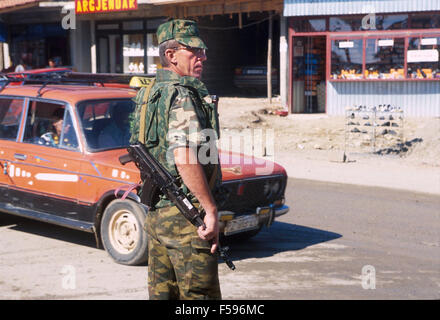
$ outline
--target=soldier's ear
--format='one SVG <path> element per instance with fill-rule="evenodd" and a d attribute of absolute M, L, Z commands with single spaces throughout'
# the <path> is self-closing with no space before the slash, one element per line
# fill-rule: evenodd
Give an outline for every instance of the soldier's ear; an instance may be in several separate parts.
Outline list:
<path fill-rule="evenodd" d="M 172 49 L 166 49 L 164 55 L 167 60 L 172 64 L 177 64 L 176 52 L 177 52 L 176 50 Z"/>

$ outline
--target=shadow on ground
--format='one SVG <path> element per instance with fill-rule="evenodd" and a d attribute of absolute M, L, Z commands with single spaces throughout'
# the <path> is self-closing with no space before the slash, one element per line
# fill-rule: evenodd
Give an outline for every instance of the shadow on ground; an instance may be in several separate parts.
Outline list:
<path fill-rule="evenodd" d="M 269 257 L 281 252 L 300 250 L 313 245 L 333 240 L 342 237 L 340 234 L 318 229 L 276 221 L 269 229 L 265 227 L 255 236 L 247 240 L 235 241 L 227 241 L 226 245 L 230 248 L 228 254 L 233 261 L 250 258 L 258 258 Z M 12 230 L 36 235 L 93 248 L 96 248 L 96 242 L 93 234 L 55 225 L 33 220 L 7 214 L 0 213 L 0 227 L 7 228 Z M 218 260 L 222 263 L 224 261 Z"/>
<path fill-rule="evenodd" d="M 414 148 L 414 147 L 423 142 L 423 138 L 414 138 L 413 140 L 407 141 L 403 143 L 398 143 L 392 146 L 378 150 L 374 153 L 381 155 L 398 155 L 402 157 L 409 154 Z"/>
<path fill-rule="evenodd" d="M 96 248 L 96 242 L 93 234 L 56 225 L 35 220 L 29 219 L 0 212 L 0 227 L 6 228 L 12 230 L 36 235 L 80 245 L 88 247 Z"/>
<path fill-rule="evenodd" d="M 301 250 L 310 246 L 329 241 L 342 237 L 342 235 L 337 233 L 303 226 L 276 221 L 270 228 L 264 227 L 255 237 L 242 241 L 227 241 L 226 245 L 230 247 L 229 255 L 232 260 L 238 260 L 250 258 L 258 258 L 269 257 L 281 252 Z"/>

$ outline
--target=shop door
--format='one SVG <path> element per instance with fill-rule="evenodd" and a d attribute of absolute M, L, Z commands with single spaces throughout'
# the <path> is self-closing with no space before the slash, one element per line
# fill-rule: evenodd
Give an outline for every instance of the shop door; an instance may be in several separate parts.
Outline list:
<path fill-rule="evenodd" d="M 121 36 L 119 35 L 109 34 L 111 35 L 99 36 L 98 39 L 98 54 L 99 58 L 98 63 L 98 73 L 122 73 L 122 63 L 121 40 Z"/>
<path fill-rule="evenodd" d="M 292 109 L 293 113 L 325 113 L 325 105 L 326 81 L 325 77 L 326 55 L 326 36 L 312 36 L 310 37 L 293 37 L 293 49 L 292 60 L 293 72 L 292 95 Z"/>
<path fill-rule="evenodd" d="M 23 138 L 20 148 L 16 150 L 16 156 L 14 177 L 16 186 L 21 192 L 17 197 L 20 201 L 19 207 L 52 214 L 67 218 L 75 218 L 79 212 L 77 208 L 78 196 L 79 167 L 81 158 L 76 131 L 72 121 L 72 113 L 62 104 L 31 100 L 29 106 Z"/>

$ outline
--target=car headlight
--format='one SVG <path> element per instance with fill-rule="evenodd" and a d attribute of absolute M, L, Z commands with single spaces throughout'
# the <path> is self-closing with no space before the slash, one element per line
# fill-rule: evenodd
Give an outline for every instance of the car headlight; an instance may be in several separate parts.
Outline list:
<path fill-rule="evenodd" d="M 264 182 L 263 191 L 265 196 L 268 197 L 270 196 L 271 192 L 271 185 L 269 180 L 267 180 Z"/>
<path fill-rule="evenodd" d="M 281 185 L 280 181 L 276 180 L 275 182 L 274 180 L 271 187 L 272 195 L 277 195 L 280 190 Z"/>
<path fill-rule="evenodd" d="M 264 182 L 263 191 L 265 196 L 268 198 L 278 194 L 280 190 L 281 186 L 281 184 L 279 180 L 268 180 Z"/>

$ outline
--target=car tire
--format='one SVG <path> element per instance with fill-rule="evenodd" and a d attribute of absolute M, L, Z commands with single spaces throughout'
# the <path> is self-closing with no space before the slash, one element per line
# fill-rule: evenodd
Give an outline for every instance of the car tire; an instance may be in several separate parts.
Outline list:
<path fill-rule="evenodd" d="M 126 265 L 140 265 L 145 263 L 148 258 L 147 235 L 143 228 L 146 215 L 145 210 L 135 202 L 130 200 L 124 200 L 116 199 L 109 203 L 104 212 L 101 222 L 101 239 L 105 249 L 115 262 Z"/>

